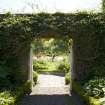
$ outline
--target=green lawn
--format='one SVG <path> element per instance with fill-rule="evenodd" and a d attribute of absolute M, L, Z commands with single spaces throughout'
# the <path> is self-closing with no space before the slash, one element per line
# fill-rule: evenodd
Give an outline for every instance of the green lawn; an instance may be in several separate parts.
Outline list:
<path fill-rule="evenodd" d="M 56 62 L 48 61 L 47 63 L 48 69 L 42 69 L 42 71 L 58 71 L 57 68 L 60 63 L 61 62 L 54 61 Z"/>
<path fill-rule="evenodd" d="M 50 60 L 45 60 L 47 59 L 41 60 L 39 59 L 35 61 L 33 61 L 34 63 L 33 64 L 36 71 L 40 71 L 53 72 L 53 71 L 60 72 L 64 72 L 64 69 L 58 69 L 58 65 L 59 67 L 61 63 L 67 62 L 69 65 L 69 62 L 67 56 L 63 56 L 64 60 L 57 60 L 55 59 L 54 61 Z"/>

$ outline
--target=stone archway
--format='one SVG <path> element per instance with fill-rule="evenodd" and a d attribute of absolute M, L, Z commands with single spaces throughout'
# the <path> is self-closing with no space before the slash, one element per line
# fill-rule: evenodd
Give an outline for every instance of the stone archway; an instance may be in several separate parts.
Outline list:
<path fill-rule="evenodd" d="M 32 48 L 30 43 L 29 48 L 29 49 L 27 53 L 28 53 L 28 62 L 27 60 L 28 67 L 27 65 L 28 69 L 27 67 L 28 73 L 27 71 L 28 75 L 27 73 L 28 77 L 28 80 L 33 81 L 33 74 L 32 76 L 33 68 L 33 63 L 32 62 L 33 60 L 32 55 L 33 57 L 33 53 Z M 74 60 L 73 53 L 73 47 L 72 43 L 73 45 L 73 40 L 71 45 L 72 47 L 72 51 L 69 53 L 69 57 L 72 59 L 69 59 L 70 67 L 70 76 L 71 78 L 70 79 L 71 83 L 70 81 L 70 86 L 71 88 L 70 89 L 72 90 L 72 82 L 74 78 L 74 72 L 73 74 L 74 70 L 73 71 L 74 67 L 74 62 L 73 58 Z M 40 34 L 41 37 L 39 38 L 45 38 L 47 37 L 45 36 L 50 34 L 50 38 L 58 38 L 59 40 L 59 37 L 55 37 L 55 33 L 56 34 L 60 36 L 60 34 L 56 32 L 52 31 L 48 31 L 48 32 L 43 34 L 42 37 Z M 72 39 L 71 37 L 70 39 Z M 44 36 L 44 34 L 45 34 L 45 35 Z M 72 56 L 72 57 L 71 58 L 71 56 Z"/>
<path fill-rule="evenodd" d="M 29 71 L 32 67 L 29 65 L 32 63 L 30 59 L 30 44 L 33 38 L 37 37 L 35 36 L 42 37 L 60 37 L 68 35 L 69 36 L 71 35 L 72 40 L 73 38 L 73 65 L 72 67 L 74 72 L 73 73 L 73 79 L 82 80 L 86 78 L 90 71 L 89 69 L 94 65 L 92 64 L 96 64 L 98 60 L 98 57 L 102 55 L 99 54 L 99 51 L 102 51 L 98 48 L 101 46 L 101 39 L 103 39 L 105 38 L 103 36 L 104 32 L 104 15 L 102 14 L 91 14 L 83 13 L 69 14 L 57 13 L 53 14 L 39 13 L 41 14 L 29 15 L 31 14 L 17 15 L 8 15 L 10 14 L 0 16 L 1 20 L 0 25 L 0 32 L 1 36 L 0 37 L 3 41 L 3 42 L 7 42 L 7 44 L 3 43 L 3 48 L 1 47 L 2 52 L 4 52 L 10 51 L 10 53 L 14 52 L 14 55 L 17 54 L 16 56 L 18 57 L 20 64 L 22 67 L 26 75 L 24 78 L 26 79 L 24 80 L 31 79 L 31 74 L 29 77 L 28 72 L 30 75 L 30 71 Z M 50 35 L 50 34 L 55 32 L 60 35 L 54 35 L 56 34 Z M 41 34 L 43 33 L 47 35 L 45 35 Z M 46 34 L 46 30 L 47 32 L 48 34 Z M 72 33 L 69 35 L 67 34 Z M 4 53 L 1 53 L 1 54 L 2 55 Z M 104 42 L 104 40 L 103 40 L 103 44 Z M 21 46 L 22 48 L 19 47 Z"/>
<path fill-rule="evenodd" d="M 90 52 L 94 50 L 96 45 L 97 45 L 97 41 L 94 41 L 94 39 L 95 37 L 88 36 L 88 34 L 86 34 L 84 35 L 83 33 L 82 37 L 79 35 L 74 37 L 74 35 L 73 35 L 69 38 L 72 38 L 73 41 L 72 46 L 72 53 L 73 51 L 72 56 L 72 75 L 71 73 L 72 80 L 70 81 L 77 80 L 82 80 L 86 78 L 89 73 L 89 68 L 91 68 L 92 64 L 93 63 L 95 58 L 94 55 L 94 54 L 98 52 L 94 52 L 92 53 Z M 26 80 L 31 80 L 32 82 L 32 56 L 29 55 L 32 55 L 31 44 L 29 43 L 25 49 L 21 49 L 24 51 L 20 52 L 19 59 L 20 63 L 23 67 L 23 70 L 26 70 Z M 46 35 L 47 37 L 49 33 L 51 35 L 48 37 L 55 37 L 56 39 L 55 35 L 56 36 L 55 34 L 59 34 L 58 37 L 57 37 L 58 39 L 60 34 L 57 32 L 53 31 L 55 30 L 50 31 L 52 30 L 48 31 L 48 34 L 46 31 L 44 34 L 40 35 L 39 34 L 40 38 L 42 37 L 46 38 Z M 90 41 L 93 43 L 88 42 Z M 54 36 L 53 35 L 54 33 Z M 87 49 L 89 50 L 86 50 Z"/>

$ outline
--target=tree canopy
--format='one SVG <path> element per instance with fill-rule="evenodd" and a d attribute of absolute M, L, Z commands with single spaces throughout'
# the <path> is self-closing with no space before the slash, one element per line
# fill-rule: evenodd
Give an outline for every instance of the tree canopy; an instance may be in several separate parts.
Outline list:
<path fill-rule="evenodd" d="M 62 38 L 60 39 L 61 38 L 57 39 L 53 38 L 47 39 L 36 38 L 33 43 L 32 46 L 34 53 L 34 54 L 38 55 L 39 54 L 43 54 L 52 56 L 53 55 L 57 55 L 68 54 L 71 47 L 71 42 L 69 38 L 65 37 Z"/>

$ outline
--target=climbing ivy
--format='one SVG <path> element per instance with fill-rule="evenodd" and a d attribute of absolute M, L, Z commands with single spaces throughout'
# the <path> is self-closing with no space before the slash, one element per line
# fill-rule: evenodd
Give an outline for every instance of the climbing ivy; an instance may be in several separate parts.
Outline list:
<path fill-rule="evenodd" d="M 22 51 L 22 48 L 26 48 L 33 40 L 34 38 L 39 37 L 52 37 L 51 35 L 46 33 L 48 32 L 57 32 L 57 34 L 53 36 L 53 37 L 58 38 L 64 37 L 67 36 L 72 38 L 76 44 L 76 49 L 77 51 L 75 52 L 76 60 L 78 60 L 78 65 L 83 64 L 88 66 L 88 64 L 90 68 L 92 63 L 94 65 L 101 64 L 105 64 L 104 60 L 105 56 L 105 46 L 104 48 L 105 42 L 105 35 L 104 37 L 105 31 L 105 14 L 101 13 L 93 14 L 94 13 L 78 12 L 80 13 L 68 14 L 60 13 L 50 14 L 46 13 L 32 14 L 4 14 L 0 15 L 0 60 L 5 59 L 9 59 L 7 58 L 11 55 L 16 56 Z M 46 35 L 43 36 L 43 34 L 47 34 Z"/>

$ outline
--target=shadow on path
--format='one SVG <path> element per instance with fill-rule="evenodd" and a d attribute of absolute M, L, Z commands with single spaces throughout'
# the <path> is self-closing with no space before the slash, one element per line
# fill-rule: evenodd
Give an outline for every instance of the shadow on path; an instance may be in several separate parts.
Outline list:
<path fill-rule="evenodd" d="M 42 71 L 40 72 L 39 73 L 39 74 L 46 75 L 53 75 L 61 77 L 65 77 L 65 73 L 63 72 L 54 72 L 56 71 L 52 72 L 54 71 L 50 72 L 52 71 L 48 72 L 43 71 L 45 72 Z"/>
<path fill-rule="evenodd" d="M 65 79 L 63 75 L 65 75 L 60 73 L 51 74 L 41 73 L 43 74 L 39 74 L 38 82 L 39 82 L 33 89 L 30 95 L 25 96 L 18 105 L 85 105 L 87 104 L 83 104 L 83 103 L 80 97 L 74 92 L 73 91 L 71 95 L 69 85 L 67 87 L 65 84 Z M 69 95 L 70 93 L 70 97 Z"/>
<path fill-rule="evenodd" d="M 85 104 L 84 104 L 78 95 L 73 92 L 74 93 L 70 96 L 66 95 L 33 95 L 25 96 L 22 101 L 22 102 L 17 105 L 87 105 Z"/>

